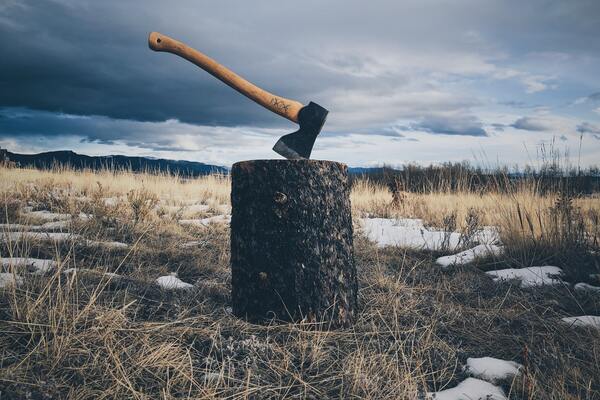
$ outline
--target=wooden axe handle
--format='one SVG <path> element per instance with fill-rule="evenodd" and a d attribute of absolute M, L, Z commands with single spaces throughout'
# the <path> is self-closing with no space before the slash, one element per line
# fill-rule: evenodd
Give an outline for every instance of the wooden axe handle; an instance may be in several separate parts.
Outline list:
<path fill-rule="evenodd" d="M 190 47 L 183 43 L 157 32 L 152 32 L 148 37 L 149 47 L 153 50 L 173 53 L 195 64 L 239 92 L 266 108 L 294 122 L 298 123 L 298 113 L 303 106 L 303 104 L 293 100 L 274 95 L 264 90 L 249 82 L 224 66 L 202 53 Z"/>

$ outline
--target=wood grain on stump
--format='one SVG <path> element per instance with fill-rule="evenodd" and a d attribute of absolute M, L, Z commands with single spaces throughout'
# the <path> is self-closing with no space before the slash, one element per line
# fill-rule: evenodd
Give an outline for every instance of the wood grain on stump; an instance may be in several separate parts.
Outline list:
<path fill-rule="evenodd" d="M 272 318 L 283 320 L 304 320 L 314 322 L 326 321 L 336 326 L 344 326 L 352 323 L 357 303 L 357 279 L 353 256 L 353 237 L 347 166 L 338 162 L 311 160 L 255 160 L 235 163 L 232 169 L 232 214 L 231 227 L 232 307 L 235 315 L 253 320 Z"/>

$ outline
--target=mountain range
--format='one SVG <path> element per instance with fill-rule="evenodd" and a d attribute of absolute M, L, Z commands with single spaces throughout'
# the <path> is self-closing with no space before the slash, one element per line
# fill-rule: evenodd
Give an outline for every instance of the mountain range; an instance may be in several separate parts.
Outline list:
<path fill-rule="evenodd" d="M 212 165 L 199 162 L 178 160 L 159 159 L 144 157 L 117 155 L 101 156 L 91 156 L 79 154 L 69 150 L 46 152 L 35 154 L 21 154 L 1 150 L 7 159 L 22 167 L 31 167 L 41 169 L 47 169 L 57 165 L 70 167 L 77 170 L 84 169 L 123 169 L 135 172 L 155 172 L 170 173 L 181 176 L 190 177 L 215 173 L 228 173 L 229 169 L 222 166 Z"/>

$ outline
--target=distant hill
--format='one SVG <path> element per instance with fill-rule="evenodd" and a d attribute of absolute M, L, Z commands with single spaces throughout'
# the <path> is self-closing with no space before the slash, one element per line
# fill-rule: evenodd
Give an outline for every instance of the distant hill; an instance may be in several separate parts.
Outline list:
<path fill-rule="evenodd" d="M 71 167 L 75 169 L 124 169 L 136 172 L 166 172 L 183 176 L 195 176 L 204 175 L 212 173 L 229 173 L 228 168 L 191 161 L 159 159 L 118 155 L 100 156 L 89 156 L 76 153 L 72 151 L 57 151 L 34 154 L 20 154 L 7 151 L 4 154 L 13 162 L 22 167 L 32 167 L 40 169 L 48 169 L 58 164 Z"/>

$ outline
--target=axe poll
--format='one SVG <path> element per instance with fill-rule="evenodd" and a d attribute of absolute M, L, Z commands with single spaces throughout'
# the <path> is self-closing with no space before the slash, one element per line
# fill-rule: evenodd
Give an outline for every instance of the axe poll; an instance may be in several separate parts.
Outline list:
<path fill-rule="evenodd" d="M 299 102 L 275 95 L 258 87 L 199 51 L 192 48 L 183 43 L 157 32 L 151 32 L 148 38 L 149 47 L 153 50 L 175 54 L 193 63 L 247 97 L 271 111 L 300 125 L 299 129 L 295 132 L 282 136 L 272 149 L 288 159 L 309 159 L 312 151 L 313 145 L 325 122 L 328 112 L 324 107 L 312 102 L 305 106 Z"/>

